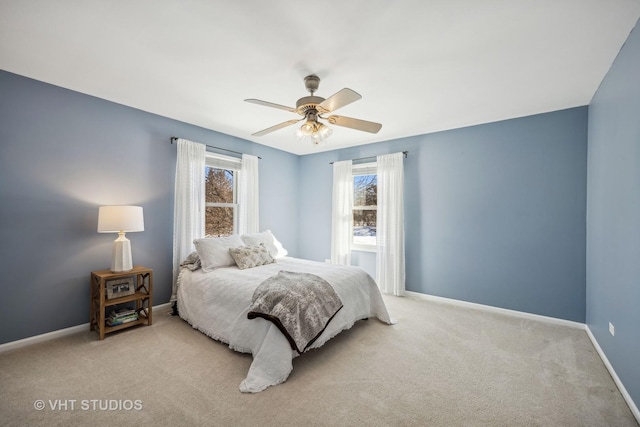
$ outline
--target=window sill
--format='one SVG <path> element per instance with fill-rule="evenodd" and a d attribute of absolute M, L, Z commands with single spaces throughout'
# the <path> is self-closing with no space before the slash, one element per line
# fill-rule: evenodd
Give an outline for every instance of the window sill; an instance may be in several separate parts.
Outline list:
<path fill-rule="evenodd" d="M 377 249 L 376 250 L 376 246 L 368 245 L 353 245 L 351 248 L 352 251 L 367 252 L 376 253 Z"/>

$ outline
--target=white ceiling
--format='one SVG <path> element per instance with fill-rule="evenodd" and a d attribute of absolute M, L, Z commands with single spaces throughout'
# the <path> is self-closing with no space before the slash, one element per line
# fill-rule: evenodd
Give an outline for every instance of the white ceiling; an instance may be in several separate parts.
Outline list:
<path fill-rule="evenodd" d="M 326 0 L 308 3 L 291 0 L 247 1 L 199 0 L 142 0 L 120 1 L 94 0 L 0 0 L 0 69 L 298 154 L 312 153 L 574 107 L 588 104 L 640 14 L 640 0 Z M 244 102 L 249 97 L 294 107 L 297 99 L 307 95 L 302 79 L 313 72 L 322 79 L 316 95 L 326 98 L 346 86 L 358 92 L 364 98 L 337 111 L 347 116 L 383 123 L 382 131 L 375 135 L 335 126 L 331 138 L 318 147 L 295 140 L 293 126 L 262 137 L 251 137 L 252 133 L 299 116 L 292 113 Z"/>

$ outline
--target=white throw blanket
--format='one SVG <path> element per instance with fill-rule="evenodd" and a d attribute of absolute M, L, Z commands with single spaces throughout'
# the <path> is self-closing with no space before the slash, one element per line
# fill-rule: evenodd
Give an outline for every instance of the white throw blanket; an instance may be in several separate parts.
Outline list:
<path fill-rule="evenodd" d="M 183 267 L 178 284 L 178 307 L 180 316 L 195 328 L 215 339 L 227 343 L 233 350 L 253 354 L 253 360 L 247 376 L 239 385 L 242 392 L 258 392 L 285 381 L 292 370 L 292 359 L 299 353 L 292 350 L 286 338 L 274 324 L 264 319 L 249 320 L 247 316 L 254 291 L 260 283 L 282 270 L 314 274 L 329 282 L 335 290 L 343 304 L 343 308 L 336 314 L 324 331 L 309 348 L 317 348 L 343 330 L 348 329 L 358 320 L 375 316 L 387 325 L 392 323 L 376 283 L 368 274 L 358 267 L 334 265 L 286 257 L 278 259 L 276 263 L 240 271 L 237 267 L 220 268 L 205 274 L 201 270 L 191 271 Z"/>

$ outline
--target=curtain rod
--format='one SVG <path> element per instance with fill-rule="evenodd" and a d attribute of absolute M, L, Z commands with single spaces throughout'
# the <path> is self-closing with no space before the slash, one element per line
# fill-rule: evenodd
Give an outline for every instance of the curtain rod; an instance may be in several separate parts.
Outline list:
<path fill-rule="evenodd" d="M 241 155 L 245 153 L 243 153 L 236 151 L 223 148 L 219 147 L 217 147 L 205 144 L 206 147 L 214 149 L 221 150 Z M 178 137 L 171 137 L 171 144 L 179 139 Z M 258 156 L 258 159 L 262 159 L 262 158 Z"/>
<path fill-rule="evenodd" d="M 376 156 L 370 156 L 366 157 L 353 159 L 350 160 L 352 161 L 364 160 L 369 159 L 376 159 Z M 402 151 L 404 158 L 407 158 L 408 156 L 408 151 Z M 334 161 L 330 162 L 328 163 L 330 164 L 334 164 Z"/>

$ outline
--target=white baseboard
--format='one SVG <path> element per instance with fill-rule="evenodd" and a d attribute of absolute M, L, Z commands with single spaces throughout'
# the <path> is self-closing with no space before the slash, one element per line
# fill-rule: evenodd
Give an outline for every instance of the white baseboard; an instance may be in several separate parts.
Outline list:
<path fill-rule="evenodd" d="M 530 320 L 535 320 L 548 323 L 566 326 L 579 329 L 585 329 L 586 325 L 583 323 L 562 319 L 502 308 L 452 299 L 409 291 L 406 291 L 407 296 L 414 297 L 431 301 L 475 309 L 487 312 L 497 313 Z"/>
<path fill-rule="evenodd" d="M 576 328 L 585 330 L 595 349 L 606 367 L 635 418 L 640 424 L 640 411 L 622 383 L 605 354 L 587 325 L 582 323 L 545 316 L 501 308 L 463 301 L 409 291 L 406 291 L 407 296 L 439 303 L 449 304 L 462 307 L 475 309 L 487 312 L 498 313 L 525 319 L 533 320 Z"/>
<path fill-rule="evenodd" d="M 74 334 L 81 332 L 85 332 L 89 330 L 89 323 L 79 325 L 75 326 L 50 332 L 14 341 L 2 344 L 0 344 L 0 353 L 11 350 L 54 339 L 57 338 Z M 162 309 L 171 306 L 171 303 L 164 303 L 153 307 L 154 311 Z"/>
<path fill-rule="evenodd" d="M 6 343 L 0 345 L 0 353 L 11 350 L 54 339 L 57 338 L 87 331 L 89 328 L 89 323 L 83 324 L 42 334 Z"/>
<path fill-rule="evenodd" d="M 589 325 L 585 325 L 585 329 L 592 343 L 596 350 L 609 372 L 614 381 L 637 421 L 640 425 L 640 411 L 631 397 L 627 391 L 619 377 L 617 375 L 614 369 L 588 326 Z"/>

